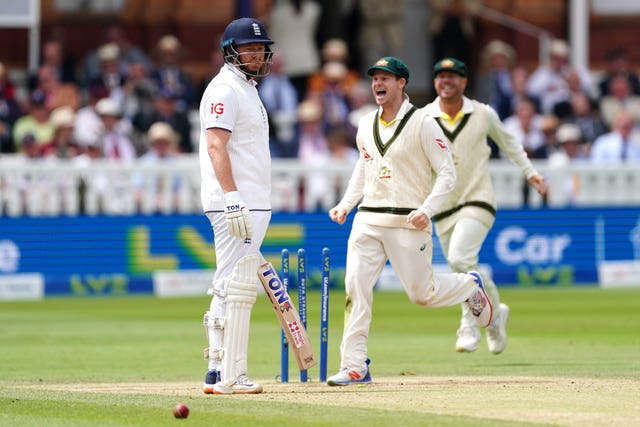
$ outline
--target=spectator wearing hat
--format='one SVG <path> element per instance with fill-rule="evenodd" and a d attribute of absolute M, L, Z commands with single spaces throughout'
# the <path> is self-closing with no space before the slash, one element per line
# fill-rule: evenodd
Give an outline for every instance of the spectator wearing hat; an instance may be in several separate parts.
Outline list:
<path fill-rule="evenodd" d="M 16 149 L 19 153 L 21 150 L 21 143 L 23 138 L 26 134 L 30 134 L 34 136 L 37 143 L 41 146 L 52 140 L 54 133 L 54 129 L 49 120 L 49 110 L 46 104 L 46 95 L 42 90 L 36 89 L 29 95 L 28 113 L 18 119 L 15 123 L 13 130 L 13 138 Z"/>
<path fill-rule="evenodd" d="M 128 132 L 124 130 L 123 126 L 117 126 L 122 117 L 122 111 L 120 106 L 117 102 L 110 98 L 104 98 L 96 103 L 96 111 L 101 118 L 103 127 L 99 140 L 103 148 L 104 157 L 107 159 L 120 162 L 133 162 L 137 157 L 135 149 Z"/>
<path fill-rule="evenodd" d="M 157 122 L 151 125 L 147 133 L 147 139 L 149 143 L 150 149 L 148 152 L 141 156 L 140 160 L 146 162 L 172 158 L 176 157 L 180 153 L 179 148 L 179 141 L 180 137 L 168 123 L 162 122 Z"/>
<path fill-rule="evenodd" d="M 559 39 L 553 39 L 550 44 L 548 64 L 542 64 L 533 72 L 528 81 L 527 90 L 530 94 L 540 98 L 542 113 L 552 113 L 555 105 L 560 102 L 568 100 L 570 96 L 570 88 L 567 79 L 572 68 L 569 62 L 570 47 L 566 41 Z M 575 68 L 579 81 L 579 85 L 585 93 L 591 94 L 592 88 L 592 83 L 589 71 L 581 68 Z"/>
<path fill-rule="evenodd" d="M 166 90 L 177 95 L 177 107 L 179 111 L 184 112 L 194 105 L 195 99 L 195 88 L 190 76 L 182 69 L 182 62 L 184 55 L 182 44 L 178 38 L 171 33 L 160 38 L 157 44 L 155 53 L 156 63 L 154 69 L 150 75 L 155 82 L 160 91 Z"/>
<path fill-rule="evenodd" d="M 317 97 L 322 104 L 323 112 L 323 118 L 325 131 L 329 131 L 334 128 L 347 126 L 350 109 L 348 98 L 348 88 L 346 80 L 348 73 L 347 67 L 342 62 L 328 62 L 321 67 L 325 83 L 322 89 L 318 92 L 310 93 L 310 96 Z"/>
<path fill-rule="evenodd" d="M 323 116 L 323 107 L 320 101 L 313 98 L 300 103 L 298 109 L 299 137 L 299 146 L 298 157 L 301 163 L 310 166 L 317 166 L 327 163 L 330 156 L 328 143 L 324 129 Z M 326 207 L 324 201 L 329 197 L 333 197 L 333 194 L 329 194 L 328 188 L 328 176 L 323 172 L 317 172 L 308 176 L 310 177 L 304 184 L 304 197 L 306 206 L 311 206 L 315 209 L 322 209 Z"/>
<path fill-rule="evenodd" d="M 515 64 L 516 58 L 516 53 L 512 46 L 501 40 L 492 40 L 483 49 L 481 55 L 481 70 L 478 76 L 475 80 L 474 88 L 475 96 L 478 101 L 488 104 L 498 113 L 499 117 L 503 120 L 511 114 L 511 100 L 513 96 L 513 89 L 511 79 L 511 71 Z"/>
<path fill-rule="evenodd" d="M 142 211 L 147 212 L 175 212 L 177 200 L 177 194 L 181 181 L 179 177 L 170 173 L 163 173 L 153 172 L 147 175 L 138 174 L 134 179 L 137 190 L 136 198 Z M 146 135 L 150 149 L 141 156 L 139 162 L 140 166 L 149 165 L 160 165 L 173 163 L 179 154 L 179 136 L 169 124 L 164 122 L 156 122 L 151 125 Z"/>
<path fill-rule="evenodd" d="M 573 123 L 563 123 L 558 126 L 556 133 L 556 140 L 558 144 L 558 149 L 553 151 L 549 156 L 549 164 L 553 166 L 566 166 L 575 161 L 588 159 L 588 154 L 584 150 L 583 138 L 582 136 L 580 127 Z"/>
<path fill-rule="evenodd" d="M 552 171 L 556 172 L 551 175 L 558 179 L 562 180 L 558 182 L 553 182 L 553 188 L 561 192 L 562 202 L 569 204 L 573 204 L 576 200 L 580 191 L 580 178 L 579 174 L 569 173 L 567 169 L 571 164 L 589 159 L 582 151 L 582 136 L 579 128 L 576 124 L 570 123 L 563 123 L 557 128 L 556 137 L 558 147 L 549 155 L 548 164 Z M 554 199 L 559 197 L 550 195 Z"/>
<path fill-rule="evenodd" d="M 124 76 L 128 74 L 130 65 L 135 62 L 143 63 L 148 73 L 152 67 L 151 60 L 144 50 L 137 46 L 128 39 L 124 30 L 121 24 L 115 22 L 105 27 L 104 36 L 102 43 L 98 48 L 89 53 L 85 58 L 83 66 L 84 79 L 87 83 L 99 77 L 101 73 L 101 65 L 102 59 L 100 56 L 102 47 L 106 45 L 116 46 L 118 49 L 118 65 L 119 73 Z"/>
<path fill-rule="evenodd" d="M 491 151 L 485 140 L 491 138 L 513 163 L 519 167 L 528 183 L 542 195 L 546 194 L 547 186 L 543 177 L 534 167 L 528 157 L 522 144 L 506 129 L 494 108 L 464 96 L 469 73 L 466 64 L 456 58 L 445 58 L 436 62 L 433 69 L 435 90 L 438 96 L 434 101 L 424 107 L 425 112 L 436 120 L 451 144 L 452 155 L 456 166 L 457 179 L 452 191 L 434 212 L 432 216 L 444 254 L 451 269 L 456 272 L 465 272 L 478 269 L 479 251 L 495 220 L 496 204 L 489 166 Z M 485 332 L 490 353 L 499 354 L 505 349 L 507 342 L 506 327 L 510 311 L 507 305 L 501 303 L 497 287 L 490 277 L 484 277 L 484 286 L 493 304 L 494 315 Z M 470 309 L 463 303 L 461 320 L 457 333 L 456 352 L 472 352 L 477 350 L 482 335 Z"/>
<path fill-rule="evenodd" d="M 344 91 L 349 92 L 354 84 L 358 83 L 362 78 L 360 72 L 352 68 L 349 61 L 350 57 L 348 45 L 343 39 L 337 38 L 333 38 L 328 40 L 324 43 L 321 51 L 322 55 L 322 62 L 323 66 L 330 63 L 335 63 L 342 64 L 345 71 L 341 79 Z M 318 71 L 314 73 L 309 77 L 308 88 L 308 93 L 315 93 L 323 91 L 328 84 L 325 67 L 321 67 Z"/>
<path fill-rule="evenodd" d="M 323 108 L 321 103 L 316 99 L 309 99 L 300 103 L 297 110 L 297 118 L 300 128 L 300 135 L 299 137 L 300 145 L 298 153 L 298 158 L 304 162 L 313 162 L 315 158 L 328 152 L 323 125 Z"/>
<path fill-rule="evenodd" d="M 42 153 L 44 157 L 63 159 L 69 159 L 78 156 L 82 151 L 78 144 L 75 142 L 73 134 L 75 123 L 75 112 L 70 106 L 64 106 L 53 110 L 50 116 L 50 124 L 55 128 L 53 140 L 42 147 Z"/>
<path fill-rule="evenodd" d="M 186 112 L 179 110 L 179 104 L 180 100 L 179 95 L 167 87 L 161 89 L 156 95 L 151 109 L 145 109 L 141 110 L 133 117 L 132 122 L 133 127 L 136 134 L 141 135 L 146 134 L 152 124 L 160 121 L 168 123 L 180 137 L 179 150 L 184 153 L 190 153 L 194 151 L 194 147 L 191 138 L 191 125 Z M 143 141 L 137 138 L 136 145 L 138 152 L 143 152 L 149 148 Z"/>
<path fill-rule="evenodd" d="M 120 47 L 116 44 L 112 42 L 100 46 L 97 52 L 100 66 L 99 73 L 95 76 L 88 80 L 88 87 L 102 86 L 107 92 L 109 97 L 113 98 L 117 102 L 122 103 L 124 95 L 124 87 L 125 75 L 121 69 L 120 64 Z"/>

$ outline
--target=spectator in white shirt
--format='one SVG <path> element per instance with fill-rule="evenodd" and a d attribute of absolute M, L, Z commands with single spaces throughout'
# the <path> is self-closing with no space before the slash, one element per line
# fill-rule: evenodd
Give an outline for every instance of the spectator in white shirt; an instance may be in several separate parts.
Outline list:
<path fill-rule="evenodd" d="M 568 59 L 570 51 L 569 45 L 564 40 L 556 39 L 551 42 L 549 56 L 549 65 L 541 64 L 530 77 L 527 85 L 527 89 L 529 93 L 540 98 L 542 111 L 544 113 L 552 113 L 554 105 L 560 102 L 568 100 L 570 96 L 570 91 L 567 77 L 571 69 Z M 587 70 L 581 69 L 575 69 L 579 76 L 582 88 L 587 93 L 591 93 L 591 79 Z"/>
<path fill-rule="evenodd" d="M 624 162 L 640 162 L 640 133 L 638 129 L 634 129 L 634 122 L 631 114 L 625 110 L 620 110 L 614 118 L 613 127 L 612 131 L 602 135 L 596 139 L 593 145 L 591 153 L 591 159 L 594 163 L 607 164 L 616 164 Z"/>
<path fill-rule="evenodd" d="M 103 126 L 103 132 L 100 138 L 103 147 L 104 157 L 111 160 L 129 162 L 136 159 L 136 152 L 132 142 L 127 132 L 123 131 L 118 125 L 122 115 L 122 110 L 119 104 L 111 98 L 102 98 L 96 105 L 96 111 L 102 120 Z"/>

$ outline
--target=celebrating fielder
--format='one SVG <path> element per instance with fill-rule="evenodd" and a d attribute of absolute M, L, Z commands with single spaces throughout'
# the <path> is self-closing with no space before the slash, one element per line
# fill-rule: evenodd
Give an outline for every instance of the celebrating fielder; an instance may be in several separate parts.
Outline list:
<path fill-rule="evenodd" d="M 433 213 L 436 230 L 446 258 L 453 271 L 462 272 L 478 268 L 479 251 L 495 219 L 496 203 L 489 168 L 490 148 L 487 143 L 487 137 L 491 137 L 502 151 L 522 170 L 529 183 L 541 194 L 545 194 L 547 187 L 544 179 L 534 168 L 521 145 L 504 128 L 497 113 L 489 106 L 463 96 L 467 81 L 468 70 L 464 63 L 454 58 L 444 58 L 434 65 L 434 84 L 438 97 L 422 109 L 435 119 L 450 142 L 458 178 L 453 189 Z M 506 324 L 509 316 L 509 306 L 501 304 L 498 291 L 490 277 L 484 277 L 484 284 L 493 304 L 494 314 L 492 322 L 485 330 L 489 350 L 495 354 L 502 353 L 507 342 Z M 462 319 L 457 333 L 456 352 L 472 352 L 477 349 L 481 334 L 472 314 L 466 305 L 462 303 Z"/>
<path fill-rule="evenodd" d="M 483 288 L 482 279 L 477 272 L 441 274 L 434 274 L 432 266 L 432 245 L 431 216 L 440 210 L 455 185 L 456 173 L 449 148 L 443 133 L 434 120 L 411 104 L 405 90 L 410 73 L 404 62 L 394 57 L 383 57 L 367 70 L 372 78 L 371 87 L 378 109 L 361 119 L 356 138 L 360 156 L 349 182 L 346 192 L 339 204 L 329 211 L 330 219 L 342 225 L 349 211 L 361 201 L 354 219 L 348 243 L 345 283 L 346 291 L 346 314 L 341 348 L 341 367 L 339 372 L 328 379 L 328 385 L 337 386 L 371 382 L 367 353 L 367 343 L 372 313 L 373 287 L 388 259 L 413 304 L 435 307 L 449 306 L 466 302 L 480 327 L 489 325 L 492 315 L 492 305 Z"/>
<path fill-rule="evenodd" d="M 256 298 L 259 283 L 257 272 L 261 261 L 260 248 L 271 217 L 270 190 L 271 175 L 267 115 L 256 89 L 256 79 L 269 73 L 272 53 L 269 47 L 273 42 L 269 38 L 262 23 L 252 18 L 241 18 L 230 23 L 225 29 L 221 43 L 225 64 L 205 89 L 200 106 L 200 118 L 201 124 L 199 153 L 202 182 L 201 195 L 203 209 L 213 228 L 217 265 L 211 292 L 213 296 L 209 310 L 203 318 L 210 346 L 204 350 L 208 365 L 203 391 L 208 394 L 239 394 L 262 393 L 262 386 L 248 378 L 247 358 L 250 314 Z"/>

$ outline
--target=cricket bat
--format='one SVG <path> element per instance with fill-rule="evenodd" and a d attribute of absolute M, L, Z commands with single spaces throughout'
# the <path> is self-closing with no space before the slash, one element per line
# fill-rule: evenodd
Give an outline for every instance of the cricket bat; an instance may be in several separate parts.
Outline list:
<path fill-rule="evenodd" d="M 295 355 L 298 365 L 301 370 L 305 370 L 313 366 L 317 363 L 308 334 L 300 319 L 299 315 L 284 286 L 281 280 L 278 276 L 271 263 L 267 262 L 260 266 L 258 270 L 258 275 L 263 286 L 271 302 L 277 317 L 282 327 L 289 342 L 289 346 Z"/>

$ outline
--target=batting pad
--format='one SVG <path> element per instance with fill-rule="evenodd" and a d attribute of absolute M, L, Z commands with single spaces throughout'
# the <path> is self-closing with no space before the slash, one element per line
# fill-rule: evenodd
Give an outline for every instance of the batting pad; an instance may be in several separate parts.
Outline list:
<path fill-rule="evenodd" d="M 225 292 L 226 310 L 223 343 L 223 352 L 221 368 L 221 381 L 223 385 L 230 386 L 235 382 L 239 375 L 247 373 L 247 358 L 250 318 L 252 307 L 256 300 L 258 283 L 257 271 L 259 266 L 259 256 L 251 255 L 242 258 L 235 266 L 231 277 L 227 285 Z"/>

